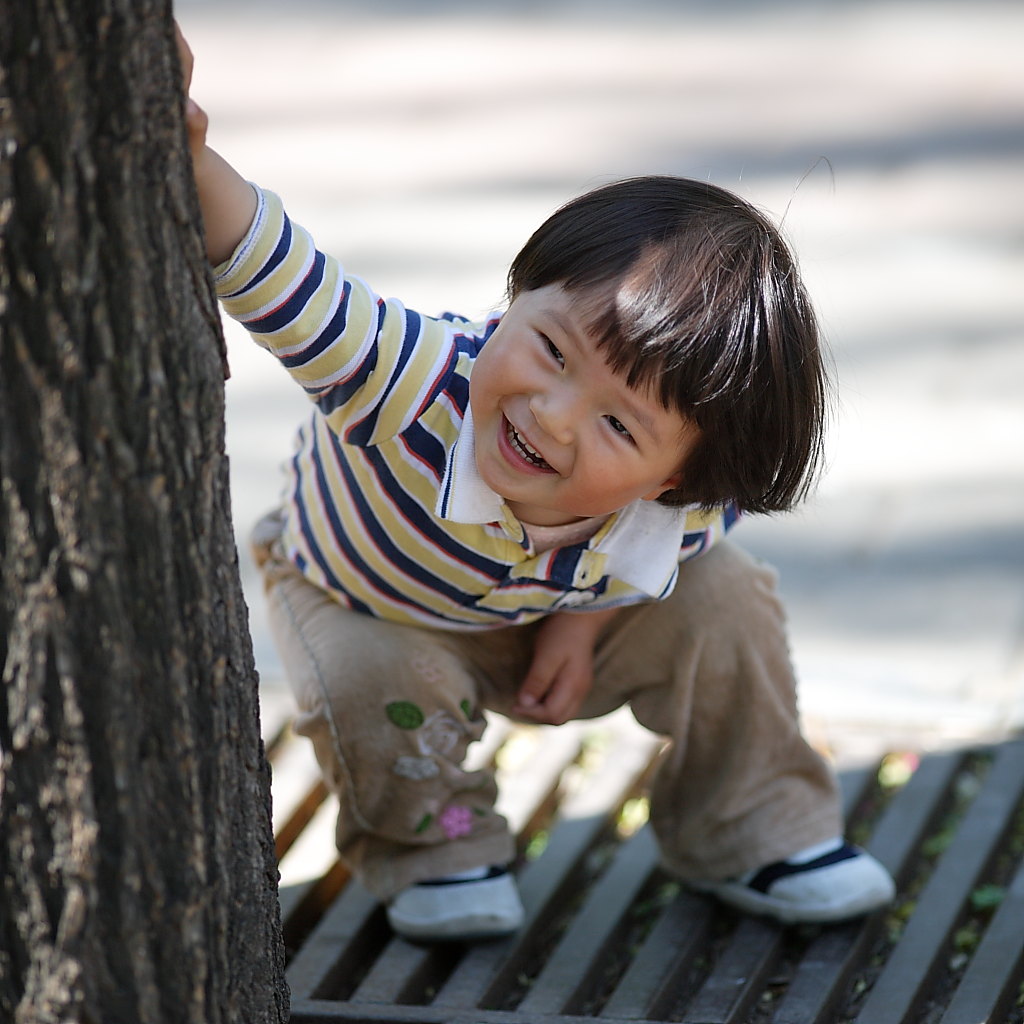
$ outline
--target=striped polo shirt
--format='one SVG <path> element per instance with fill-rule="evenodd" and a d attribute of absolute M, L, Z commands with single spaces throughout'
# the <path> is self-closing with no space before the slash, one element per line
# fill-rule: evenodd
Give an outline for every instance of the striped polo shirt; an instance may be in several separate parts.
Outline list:
<path fill-rule="evenodd" d="M 216 289 L 227 313 L 243 324 L 257 343 L 271 352 L 305 390 L 316 408 L 300 431 L 288 472 L 284 542 L 288 557 L 311 582 L 356 611 L 407 624 L 454 629 L 483 629 L 525 623 L 554 611 L 598 609 L 665 597 L 674 585 L 680 561 L 700 553 L 721 537 L 737 516 L 732 506 L 711 513 L 638 501 L 612 515 L 588 541 L 536 554 L 524 529 L 501 498 L 486 485 L 476 468 L 468 386 L 475 359 L 501 319 L 498 312 L 476 322 L 448 314 L 433 319 L 407 309 L 395 299 L 381 299 L 359 278 L 345 275 L 339 262 L 319 252 L 307 232 L 289 220 L 277 195 L 257 189 L 258 208 L 250 229 L 231 258 L 215 270 Z"/>

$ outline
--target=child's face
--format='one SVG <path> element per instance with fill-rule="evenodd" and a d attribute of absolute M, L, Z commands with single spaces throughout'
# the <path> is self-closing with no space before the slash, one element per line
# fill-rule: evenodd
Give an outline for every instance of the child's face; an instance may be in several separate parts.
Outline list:
<path fill-rule="evenodd" d="M 613 512 L 637 499 L 652 500 L 679 484 L 680 469 L 699 436 L 698 428 L 675 411 L 666 410 L 650 391 L 633 389 L 608 367 L 587 329 L 587 303 L 556 284 L 518 295 L 476 361 L 470 384 L 470 398 L 476 431 L 476 463 L 483 478 L 521 520 L 539 525 L 554 525 Z"/>

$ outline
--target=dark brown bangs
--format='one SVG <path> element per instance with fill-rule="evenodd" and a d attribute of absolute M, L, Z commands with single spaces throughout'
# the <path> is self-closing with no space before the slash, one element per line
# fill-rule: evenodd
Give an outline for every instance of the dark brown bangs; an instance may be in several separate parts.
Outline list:
<path fill-rule="evenodd" d="M 806 495 L 818 472 L 823 447 L 826 389 L 815 318 L 787 249 L 781 248 L 773 231 L 750 221 L 738 224 L 733 220 L 699 232 L 681 235 L 645 251 L 617 287 L 605 287 L 589 327 L 610 366 L 634 388 L 652 391 L 664 407 L 675 410 L 701 428 L 702 438 L 687 464 L 683 488 L 664 496 L 668 503 L 711 506 L 734 499 L 752 513 L 785 510 Z"/>
<path fill-rule="evenodd" d="M 698 233 L 678 236 L 646 251 L 605 299 L 601 313 L 589 324 L 611 367 L 625 376 L 630 386 L 651 387 L 665 406 L 697 418 L 702 408 L 723 403 L 733 405 L 756 388 L 766 359 L 770 362 L 772 310 L 779 302 L 764 294 L 764 283 L 791 275 L 793 267 L 765 269 L 776 258 L 771 246 L 759 245 L 748 226 L 732 222 Z"/>

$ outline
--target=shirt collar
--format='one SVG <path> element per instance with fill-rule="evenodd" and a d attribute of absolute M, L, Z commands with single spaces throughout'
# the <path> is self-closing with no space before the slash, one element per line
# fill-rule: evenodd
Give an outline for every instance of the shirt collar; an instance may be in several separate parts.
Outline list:
<path fill-rule="evenodd" d="M 686 526 L 687 508 L 663 506 L 655 501 L 636 500 L 620 511 L 609 530 L 595 545 L 595 550 L 607 555 L 606 572 L 610 575 L 653 597 L 658 597 L 664 592 L 676 570 Z"/>
<path fill-rule="evenodd" d="M 477 468 L 475 452 L 475 430 L 471 409 L 467 402 L 463 423 L 458 437 L 449 455 L 448 463 L 435 508 L 435 512 L 440 518 L 459 523 L 477 523 L 481 524 L 505 521 L 507 509 L 502 498 L 485 483 Z"/>
<path fill-rule="evenodd" d="M 609 527 L 600 531 L 591 543 L 593 549 L 607 557 L 605 567 L 608 574 L 651 596 L 659 596 L 665 589 L 675 571 L 686 525 L 686 508 L 667 507 L 656 502 L 637 500 L 617 513 Z M 475 453 L 475 431 L 471 410 L 467 404 L 464 421 L 458 438 L 450 454 L 435 509 L 440 518 L 459 523 L 475 524 L 500 523 L 513 536 L 522 530 L 500 496 L 485 483 L 477 468 Z"/>

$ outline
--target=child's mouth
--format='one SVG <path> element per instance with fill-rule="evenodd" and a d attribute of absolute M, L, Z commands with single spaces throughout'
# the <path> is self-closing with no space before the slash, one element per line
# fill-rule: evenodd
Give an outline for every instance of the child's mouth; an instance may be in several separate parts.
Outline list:
<path fill-rule="evenodd" d="M 506 420 L 506 436 L 513 449 L 526 461 L 539 468 L 548 469 L 552 468 L 541 455 L 532 448 L 518 433 L 510 422 Z"/>

